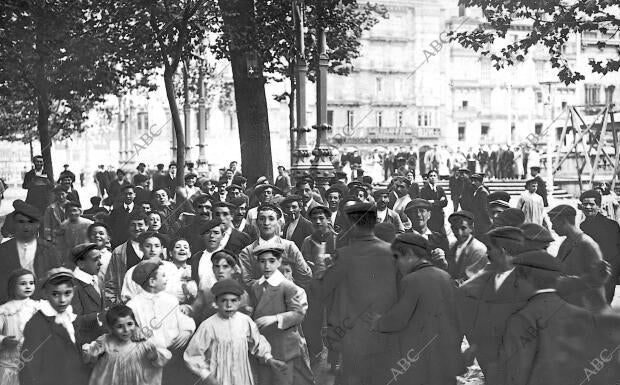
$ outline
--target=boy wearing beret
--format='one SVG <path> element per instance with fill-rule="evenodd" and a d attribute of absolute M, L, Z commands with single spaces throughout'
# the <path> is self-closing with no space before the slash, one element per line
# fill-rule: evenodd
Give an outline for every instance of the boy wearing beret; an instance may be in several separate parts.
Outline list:
<path fill-rule="evenodd" d="M 85 343 L 89 343 L 104 333 L 103 322 L 104 302 L 101 289 L 100 290 L 98 274 L 101 266 L 101 254 L 95 243 L 83 243 L 72 248 L 70 253 L 71 255 L 72 263 L 76 266 L 73 272 L 75 279 L 74 295 L 72 301 L 73 312 L 78 316 L 76 324 L 79 331 L 80 338 L 78 342 L 80 346 Z"/>
<path fill-rule="evenodd" d="M 400 383 L 413 384 L 454 385 L 457 371 L 461 340 L 458 328 L 454 285 L 448 273 L 432 265 L 428 260 L 430 253 L 428 241 L 420 235 L 408 233 L 399 235 L 391 245 L 398 269 L 403 277 L 399 283 L 400 291 L 398 302 L 373 322 L 373 329 L 383 333 L 395 333 L 398 337 L 401 357 L 406 358 L 406 363 L 401 360 L 391 368 L 392 381 Z"/>
<path fill-rule="evenodd" d="M 303 290 L 292 282 L 286 279 L 279 269 L 281 263 L 284 250 L 280 245 L 268 244 L 257 247 L 254 251 L 262 276 L 252 284 L 251 295 L 254 301 L 254 311 L 253 318 L 262 333 L 271 345 L 273 357 L 286 363 L 287 370 L 282 372 L 265 365 L 259 365 L 258 376 L 260 384 L 293 385 L 314 384 L 314 377 L 310 368 L 307 347 L 300 331 L 307 309 L 307 300 Z"/>

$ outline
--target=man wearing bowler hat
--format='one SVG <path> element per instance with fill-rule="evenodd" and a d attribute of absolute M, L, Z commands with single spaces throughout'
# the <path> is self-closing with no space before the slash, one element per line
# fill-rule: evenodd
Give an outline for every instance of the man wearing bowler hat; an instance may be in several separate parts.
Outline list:
<path fill-rule="evenodd" d="M 5 284 L 0 284 L 0 304 L 4 303 L 8 300 L 8 296 L 6 284 L 9 274 L 14 270 L 20 268 L 24 268 L 33 272 L 36 278 L 42 278 L 49 269 L 62 266 L 62 258 L 56 249 L 49 243 L 37 236 L 41 218 L 41 213 L 37 208 L 20 200 L 15 200 L 13 203 L 14 211 L 10 214 L 13 220 L 15 229 L 14 238 L 0 244 L 0 282 Z"/>

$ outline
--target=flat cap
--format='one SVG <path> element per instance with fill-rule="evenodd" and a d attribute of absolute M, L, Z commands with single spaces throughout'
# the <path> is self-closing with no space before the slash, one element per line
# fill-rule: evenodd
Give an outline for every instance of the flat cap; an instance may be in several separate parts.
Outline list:
<path fill-rule="evenodd" d="M 231 184 L 230 186 L 226 187 L 226 191 L 230 192 L 231 191 L 236 189 L 242 192 L 243 188 L 237 184 Z"/>
<path fill-rule="evenodd" d="M 396 236 L 394 242 L 400 242 L 405 244 L 422 248 L 428 251 L 429 247 L 429 244 L 427 240 L 424 236 L 418 234 L 412 233 L 404 233 Z"/>
<path fill-rule="evenodd" d="M 70 270 L 64 267 L 57 267 L 51 269 L 47 271 L 41 281 L 41 287 L 45 287 L 49 281 L 54 279 L 56 278 L 63 277 L 74 278 L 73 272 Z"/>
<path fill-rule="evenodd" d="M 508 208 L 502 212 L 498 214 L 494 221 L 494 225 L 497 227 L 508 226 L 512 226 L 517 227 L 523 224 L 525 220 L 525 216 L 522 210 L 515 208 Z"/>
<path fill-rule="evenodd" d="M 475 180 L 480 180 L 480 181 L 484 180 L 484 174 L 478 173 L 473 173 L 472 175 L 471 173 L 470 179 Z"/>
<path fill-rule="evenodd" d="M 383 195 L 387 195 L 391 192 L 387 189 L 383 188 L 384 189 L 379 189 L 374 192 L 373 191 L 373 196 L 375 200 L 377 200 Z"/>
<path fill-rule="evenodd" d="M 366 202 L 364 202 L 358 201 L 350 205 L 344 205 L 343 210 L 346 214 L 361 213 L 376 212 L 376 207 L 374 204 Z"/>
<path fill-rule="evenodd" d="M 240 186 L 245 183 L 247 182 L 247 178 L 246 178 L 243 176 L 239 175 L 235 175 L 232 180 L 232 184 L 235 184 Z"/>
<path fill-rule="evenodd" d="M 270 203 L 264 203 L 257 207 L 257 213 L 261 211 L 268 210 L 276 211 L 275 212 L 278 219 L 282 217 L 283 213 L 281 209 L 281 208 L 274 204 Z"/>
<path fill-rule="evenodd" d="M 474 215 L 470 212 L 465 210 L 461 210 L 451 214 L 448 218 L 448 221 L 451 222 L 459 218 L 464 218 L 470 221 L 474 221 Z"/>
<path fill-rule="evenodd" d="M 307 214 L 310 219 L 314 213 L 324 213 L 327 218 L 331 218 L 331 212 L 328 207 L 321 205 L 317 205 L 309 210 Z"/>
<path fill-rule="evenodd" d="M 552 235 L 547 229 L 540 225 L 533 223 L 525 223 L 520 226 L 523 232 L 524 238 L 529 241 L 533 241 L 545 243 L 549 243 L 555 241 Z"/>
<path fill-rule="evenodd" d="M 233 294 L 237 296 L 241 296 L 244 292 L 244 291 L 240 283 L 233 279 L 225 279 L 217 282 L 212 286 L 211 291 L 215 297 L 225 294 Z"/>
<path fill-rule="evenodd" d="M 80 203 L 75 201 L 70 200 L 66 202 L 64 206 L 66 210 L 67 209 L 72 207 L 76 207 L 81 209 L 81 205 Z"/>
<path fill-rule="evenodd" d="M 531 165 L 530 170 L 535 170 L 540 171 L 541 169 L 541 167 L 539 166 L 532 166 Z"/>
<path fill-rule="evenodd" d="M 419 208 L 430 210 L 432 207 L 431 203 L 427 200 L 420 198 L 416 198 L 407 204 L 404 210 L 405 214 L 406 213 L 411 210 Z"/>
<path fill-rule="evenodd" d="M 487 198 L 489 203 L 499 200 L 507 203 L 510 202 L 511 197 L 510 194 L 505 191 L 494 191 L 489 194 Z"/>
<path fill-rule="evenodd" d="M 522 266 L 534 269 L 546 270 L 547 271 L 561 273 L 562 269 L 557 259 L 552 256 L 544 251 L 536 250 L 534 251 L 530 251 L 520 254 L 513 259 L 513 264 L 518 266 Z"/>
<path fill-rule="evenodd" d="M 458 172 L 467 174 L 471 174 L 471 171 L 469 169 L 465 168 L 460 168 L 459 167 Z"/>
<path fill-rule="evenodd" d="M 486 233 L 485 237 L 489 239 L 501 239 L 516 242 L 522 243 L 524 239 L 523 231 L 519 227 L 509 226 L 502 226 L 493 229 Z"/>
<path fill-rule="evenodd" d="M 97 245 L 94 243 L 84 243 L 74 246 L 71 250 L 71 257 L 74 263 L 83 258 L 87 255 L 89 251 L 97 249 Z"/>
<path fill-rule="evenodd" d="M 215 218 L 205 222 L 200 226 L 199 233 L 201 235 L 212 229 L 217 226 L 221 226 L 222 222 L 219 218 Z"/>
<path fill-rule="evenodd" d="M 185 180 L 192 178 L 196 178 L 198 177 L 196 173 L 191 172 L 187 174 L 185 174 L 184 179 Z"/>
<path fill-rule="evenodd" d="M 284 249 L 282 245 L 272 243 L 268 243 L 266 244 L 260 245 L 254 249 L 254 255 L 257 257 L 265 253 L 270 252 L 279 257 L 281 256 L 284 251 Z"/>
<path fill-rule="evenodd" d="M 508 201 L 500 200 L 499 199 L 497 200 L 489 201 L 489 206 L 495 206 L 502 207 L 506 209 L 512 208 L 511 207 Z"/>
<path fill-rule="evenodd" d="M 132 274 L 132 280 L 138 284 L 138 285 L 143 286 L 150 278 L 154 277 L 153 273 L 164 263 L 158 258 L 152 258 L 147 260 L 144 260 L 137 264 Z"/>
<path fill-rule="evenodd" d="M 229 202 L 223 201 L 217 201 L 212 204 L 212 208 L 214 209 L 219 207 L 221 208 L 223 207 L 228 208 L 231 210 L 235 209 L 237 206 Z M 240 198 L 245 202 L 245 201 L 241 196 Z"/>
<path fill-rule="evenodd" d="M 375 224 L 374 232 L 376 237 L 386 242 L 391 243 L 393 242 L 396 236 L 396 227 L 390 222 L 383 222 Z"/>
<path fill-rule="evenodd" d="M 215 252 L 211 255 L 211 261 L 214 263 L 225 256 L 229 257 L 233 260 L 235 265 L 239 265 L 239 262 L 238 255 L 236 254 L 232 251 L 228 249 L 222 249 Z"/>
<path fill-rule="evenodd" d="M 566 205 L 558 205 L 550 210 L 548 213 L 549 218 L 552 220 L 558 217 L 575 217 L 576 215 L 576 211 L 572 206 Z"/>
<path fill-rule="evenodd" d="M 363 187 L 363 183 L 358 181 L 353 181 L 347 184 L 347 186 L 348 189 L 351 189 L 355 187 Z"/>
<path fill-rule="evenodd" d="M 37 221 L 40 221 L 42 215 L 40 211 L 34 206 L 24 202 L 23 200 L 18 199 L 13 202 L 13 206 L 14 210 L 13 215 L 18 213 Z"/>
<path fill-rule="evenodd" d="M 340 179 L 347 178 L 347 174 L 345 172 L 341 171 L 335 171 L 334 173 L 334 177 L 338 179 Z"/>
<path fill-rule="evenodd" d="M 602 198 L 601 194 L 598 191 L 594 190 L 587 190 L 582 193 L 579 198 L 579 199 L 582 203 L 584 199 L 590 198 L 594 198 L 595 200 L 595 202 L 600 202 Z"/>

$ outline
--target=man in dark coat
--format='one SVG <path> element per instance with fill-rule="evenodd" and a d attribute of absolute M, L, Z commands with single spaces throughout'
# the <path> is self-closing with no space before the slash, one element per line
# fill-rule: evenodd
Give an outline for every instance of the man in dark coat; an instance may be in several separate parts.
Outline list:
<path fill-rule="evenodd" d="M 51 195 L 51 191 L 53 187 L 44 169 L 44 163 L 42 155 L 34 156 L 32 160 L 34 167 L 24 175 L 24 180 L 22 186 L 23 189 L 27 189 L 28 191 L 25 202 L 37 208 L 42 214 L 50 201 Z"/>
<path fill-rule="evenodd" d="M 11 214 L 15 231 L 14 238 L 0 244 L 0 282 L 5 284 L 0 285 L 0 304 L 7 302 L 8 298 L 6 283 L 11 272 L 20 268 L 24 268 L 33 272 L 36 279 L 42 278 L 49 269 L 61 266 L 63 261 L 58 251 L 48 242 L 36 236 L 40 225 L 41 214 L 37 208 L 20 200 L 15 200 L 13 204 L 14 210 Z M 39 299 L 39 287 L 34 297 Z"/>
<path fill-rule="evenodd" d="M 439 178 L 437 170 L 430 170 L 427 175 L 427 182 L 421 190 L 420 193 L 420 198 L 424 199 L 430 202 L 432 206 L 430 218 L 428 222 L 428 226 L 431 230 L 445 234 L 446 232 L 445 228 L 443 208 L 447 206 L 448 201 L 445 192 L 441 186 L 437 186 L 437 182 Z"/>
<path fill-rule="evenodd" d="M 399 283 L 400 292 L 398 302 L 384 314 L 374 321 L 374 329 L 380 332 L 392 334 L 398 337 L 400 349 L 400 357 L 406 358 L 405 365 L 394 365 L 392 372 L 392 381 L 401 384 L 455 384 L 455 377 L 459 371 L 461 337 L 458 326 L 456 307 L 455 288 L 452 280 L 448 273 L 435 267 L 426 260 L 430 257 L 428 241 L 419 234 L 406 233 L 398 236 L 392 244 L 391 249 L 395 256 L 398 269 L 403 277 Z"/>
<path fill-rule="evenodd" d="M 283 238 L 294 242 L 296 246 L 300 249 L 305 239 L 315 231 L 310 221 L 301 215 L 301 208 L 303 204 L 303 198 L 298 195 L 292 195 L 285 198 L 280 204 L 285 219 L 285 223 L 282 234 L 283 234 Z"/>
<path fill-rule="evenodd" d="M 108 185 L 108 197 L 104 199 L 104 204 L 108 206 L 113 206 L 119 202 L 121 197 L 121 188 L 124 183 L 125 185 L 125 172 L 121 169 L 116 170 L 116 179 L 110 181 Z"/>
<path fill-rule="evenodd" d="M 370 322 L 366 321 L 369 314 L 384 314 L 397 301 L 397 289 L 396 284 L 397 270 L 389 244 L 376 238 L 373 232 L 376 221 L 376 209 L 372 203 L 358 202 L 344 207 L 349 222 L 353 224 L 354 229 L 349 245 L 338 249 L 334 264 L 316 284 L 314 294 L 323 301 L 333 298 L 333 302 L 327 316 L 329 326 L 343 330 L 333 342 L 342 345 L 343 371 L 341 384 L 347 385 L 370 384 L 387 384 L 391 373 L 390 368 L 398 359 L 398 342 L 395 336 L 387 335 L 371 330 Z"/>
<path fill-rule="evenodd" d="M 426 238 L 429 244 L 430 250 L 430 255 L 429 259 L 435 266 L 447 271 L 448 269 L 448 264 L 445 256 L 449 248 L 449 243 L 446 235 L 439 232 L 432 231 L 428 226 L 428 222 L 430 218 L 432 206 L 429 201 L 419 198 L 408 203 L 404 211 L 411 224 L 411 229 L 407 231 L 419 234 Z"/>
<path fill-rule="evenodd" d="M 135 197 L 134 201 L 140 204 L 144 202 L 150 202 L 151 190 L 148 189 L 148 183 L 149 181 L 148 176 L 141 174 L 136 174 L 133 179 L 137 182 L 135 186 Z"/>
<path fill-rule="evenodd" d="M 472 183 L 470 177 L 470 171 L 465 168 L 461 168 L 459 171 L 460 188 L 456 191 L 460 191 L 459 201 L 460 207 L 463 210 L 472 211 L 473 206 L 473 197 L 475 189 L 473 188 Z"/>
<path fill-rule="evenodd" d="M 582 231 L 593 239 L 599 246 L 604 260 L 610 264 L 611 270 L 611 275 L 605 286 L 607 302 L 611 303 L 613 299 L 618 278 L 620 274 L 620 227 L 617 222 L 606 217 L 600 212 L 602 196 L 596 191 L 592 189 L 583 193 L 580 197 L 581 204 L 585 219 L 580 225 Z"/>
<path fill-rule="evenodd" d="M 531 172 L 533 178 L 537 180 L 538 184 L 538 186 L 536 192 L 539 195 L 543 198 L 543 201 L 544 207 L 548 207 L 548 195 L 547 190 L 546 183 L 540 175 L 540 170 L 542 169 L 538 166 L 534 166 L 530 168 Z"/>
<path fill-rule="evenodd" d="M 523 242 L 523 234 L 521 229 L 512 227 L 500 227 L 489 232 L 485 238 L 488 249 L 488 256 L 490 263 L 477 275 L 473 277 L 457 289 L 458 297 L 457 304 L 459 311 L 460 323 L 462 330 L 470 344 L 470 349 L 477 359 L 486 379 L 493 377 L 497 372 L 499 351 L 506 328 L 508 318 L 524 305 L 527 297 L 520 289 L 519 281 L 515 275 L 512 261 L 522 248 Z"/>
<path fill-rule="evenodd" d="M 472 201 L 471 211 L 474 215 L 474 230 L 476 235 L 481 235 L 487 232 L 491 226 L 491 221 L 489 212 L 488 201 L 489 192 L 483 183 L 484 178 L 484 174 L 473 174 L 471 180 L 472 186 L 475 188 Z"/>
<path fill-rule="evenodd" d="M 122 186 L 121 193 L 122 201 L 115 205 L 107 219 L 106 223 L 111 230 L 111 243 L 113 248 L 127 241 L 129 236 L 128 232 L 129 218 L 133 212 L 139 210 L 139 207 L 134 203 L 135 195 L 134 186 L 129 184 Z"/>
<path fill-rule="evenodd" d="M 200 230 L 204 224 L 213 218 L 213 206 L 207 195 L 201 195 L 192 202 L 192 206 L 194 211 L 194 216 L 190 219 L 188 224 L 183 227 L 179 230 L 179 235 L 187 240 L 190 246 L 192 254 L 204 249 L 204 244 L 201 237 Z"/>
<path fill-rule="evenodd" d="M 213 214 L 215 218 L 219 218 L 222 223 L 223 238 L 221 244 L 223 249 L 226 249 L 231 251 L 237 255 L 247 246 L 252 243 L 249 235 L 234 228 L 232 224 L 233 213 L 234 213 L 237 207 L 228 202 L 216 202 L 213 206 Z"/>

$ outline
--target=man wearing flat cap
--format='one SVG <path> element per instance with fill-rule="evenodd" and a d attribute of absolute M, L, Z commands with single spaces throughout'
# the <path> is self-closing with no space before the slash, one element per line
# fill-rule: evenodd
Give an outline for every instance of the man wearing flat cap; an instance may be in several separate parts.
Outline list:
<path fill-rule="evenodd" d="M 257 247 L 268 243 L 278 245 L 284 249 L 282 260 L 290 262 L 293 272 L 295 283 L 303 288 L 307 288 L 312 277 L 312 271 L 304 259 L 298 247 L 291 241 L 279 237 L 281 212 L 277 206 L 270 204 L 263 204 L 257 208 L 257 226 L 259 233 L 258 239 L 243 249 L 239 255 L 239 259 L 242 270 L 242 276 L 244 283 L 248 286 L 261 277 L 261 272 L 258 265 L 258 261 L 254 252 Z"/>
<path fill-rule="evenodd" d="M 98 249 L 96 243 L 82 243 L 72 248 L 70 252 L 72 263 L 76 266 L 73 273 L 75 279 L 74 294 L 71 305 L 74 313 L 79 317 L 75 320 L 79 331 L 79 345 L 90 342 L 94 340 L 105 332 L 103 325 L 104 313 L 104 299 L 103 295 L 102 284 L 99 279 L 98 274 L 101 267 L 101 253 Z"/>
<path fill-rule="evenodd" d="M 487 232 L 491 227 L 491 221 L 489 212 L 488 201 L 489 192 L 483 182 L 484 178 L 484 174 L 473 174 L 471 178 L 471 185 L 473 186 L 474 190 L 472 201 L 472 206 L 470 211 L 474 214 L 474 233 L 479 236 Z"/>
<path fill-rule="evenodd" d="M 523 233 L 521 229 L 514 227 L 500 227 L 490 231 L 483 237 L 488 249 L 488 258 L 490 262 L 480 273 L 467 281 L 457 289 L 458 297 L 457 304 L 459 311 L 462 330 L 467 338 L 486 378 L 494 378 L 499 364 L 498 359 L 499 351 L 509 317 L 524 305 L 527 297 L 521 290 L 518 280 L 514 273 L 513 258 L 521 252 L 523 244 Z"/>
<path fill-rule="evenodd" d="M 246 219 L 252 226 L 256 226 L 257 212 L 258 207 L 259 206 L 265 203 L 270 203 L 272 200 L 275 194 L 281 194 L 280 190 L 274 186 L 270 184 L 257 184 L 254 189 L 254 195 L 257 200 L 258 206 L 257 206 L 252 208 L 248 210 Z"/>
<path fill-rule="evenodd" d="M 497 216 L 493 221 L 493 228 L 508 226 L 519 227 L 524 223 L 525 219 L 525 215 L 522 210 L 515 208 L 507 208 L 497 215 Z"/>
<path fill-rule="evenodd" d="M 389 195 L 390 193 L 388 189 L 379 189 L 373 193 L 374 199 L 376 203 L 377 213 L 377 224 L 386 223 L 390 223 L 394 226 L 398 233 L 404 233 L 405 229 L 401 219 L 399 215 L 394 211 L 388 207 L 389 201 Z"/>
<path fill-rule="evenodd" d="M 487 247 L 480 241 L 473 237 L 473 214 L 467 211 L 462 210 L 451 214 L 448 219 L 453 233 L 458 241 L 451 247 L 446 254 L 446 259 L 448 263 L 448 271 L 454 280 L 461 283 L 475 275 L 488 264 L 487 255 Z"/>
<path fill-rule="evenodd" d="M 427 224 L 430 218 L 432 206 L 428 201 L 420 198 L 416 198 L 407 205 L 405 212 L 411 225 L 411 230 L 407 231 L 419 234 L 428 240 L 431 251 L 430 260 L 434 265 L 442 269 L 447 270 L 448 266 L 445 256 L 449 248 L 449 243 L 446 235 L 430 230 Z"/>
<path fill-rule="evenodd" d="M 618 340 L 609 330 L 605 330 L 605 322 L 596 321 L 589 311 L 570 304 L 560 297 L 556 290 L 557 279 L 561 274 L 561 267 L 556 259 L 544 251 L 531 251 L 514 258 L 515 274 L 518 278 L 521 286 L 528 294 L 528 299 L 523 307 L 509 318 L 503 340 L 496 377 L 488 378 L 489 383 L 510 385 L 517 384 L 570 384 L 574 383 L 603 384 L 612 384 L 617 378 L 617 365 L 613 364 L 608 366 L 601 361 L 601 367 L 595 366 L 589 375 L 584 363 L 593 362 L 592 357 L 609 357 L 608 346 L 617 346 Z"/>
<path fill-rule="evenodd" d="M 620 274 L 620 227 L 617 222 L 604 216 L 601 212 L 602 195 L 596 190 L 584 191 L 580 197 L 581 205 L 581 209 L 586 219 L 580 224 L 580 228 L 584 233 L 592 238 L 599 246 L 604 260 L 610 264 L 611 268 L 611 275 L 605 286 L 607 303 L 611 303 L 613 299 L 618 278 Z"/>
<path fill-rule="evenodd" d="M 313 287 L 312 294 L 318 297 L 320 301 L 327 301 L 333 297 L 333 302 L 328 310 L 327 319 L 332 329 L 343 324 L 351 326 L 344 335 L 338 339 L 342 346 L 343 370 L 342 376 L 343 384 L 386 384 L 389 380 L 390 366 L 398 360 L 398 347 L 396 337 L 372 331 L 368 322 L 359 319 L 361 315 L 373 313 L 383 314 L 396 302 L 397 296 L 396 280 L 397 274 L 396 265 L 391 252 L 389 243 L 379 240 L 374 234 L 373 230 L 376 224 L 376 209 L 374 205 L 366 202 L 354 202 L 350 205 L 344 206 L 343 210 L 352 226 L 349 244 L 337 250 L 336 262 Z"/>
<path fill-rule="evenodd" d="M 503 191 L 495 191 L 490 193 L 488 197 L 489 205 L 489 213 L 492 223 L 494 223 L 495 218 L 503 211 L 511 207 L 509 203 L 510 201 L 510 196 L 507 192 Z"/>
<path fill-rule="evenodd" d="M 543 226 L 532 223 L 525 223 L 519 226 L 522 229 L 524 236 L 523 252 L 534 251 L 546 251 L 549 246 L 554 239 L 551 233 L 545 228 Z"/>
<path fill-rule="evenodd" d="M 604 285 L 608 278 L 607 273 L 608 264 L 603 259 L 599 245 L 589 236 L 584 233 L 575 223 L 576 211 L 571 205 L 559 205 L 550 210 L 548 214 L 552 224 L 552 229 L 560 236 L 567 237 L 560 246 L 556 257 L 561 265 L 562 271 L 567 277 L 562 278 L 558 285 L 558 291 L 569 303 L 580 306 L 595 312 L 603 310 L 607 307 Z"/>
<path fill-rule="evenodd" d="M 43 238 L 55 245 L 57 244 L 56 237 L 61 224 L 66 220 L 65 205 L 68 201 L 67 196 L 67 187 L 58 184 L 52 191 L 54 194 L 54 201 L 46 207 L 42 217 L 43 227 Z"/>
<path fill-rule="evenodd" d="M 14 211 L 10 214 L 14 224 L 14 238 L 0 244 L 0 282 L 5 283 L 0 285 L 0 304 L 7 302 L 8 296 L 6 284 L 9 275 L 14 269 L 24 268 L 33 272 L 36 278 L 42 278 L 46 272 L 52 268 L 61 266 L 63 261 L 57 250 L 49 243 L 37 236 L 41 218 L 41 213 L 35 206 L 28 204 L 21 200 L 15 200 L 13 203 Z"/>
<path fill-rule="evenodd" d="M 432 265 L 427 259 L 429 255 L 429 245 L 425 238 L 417 234 L 407 233 L 397 236 L 390 246 L 402 277 L 399 283 L 399 299 L 390 309 L 373 322 L 373 329 L 397 337 L 399 342 L 401 355 L 405 356 L 409 352 L 424 351 L 410 368 L 399 375 L 392 374 L 399 384 L 453 384 L 458 371 L 462 337 L 459 332 L 456 308 L 456 296 L 454 284 L 448 273 Z"/>

